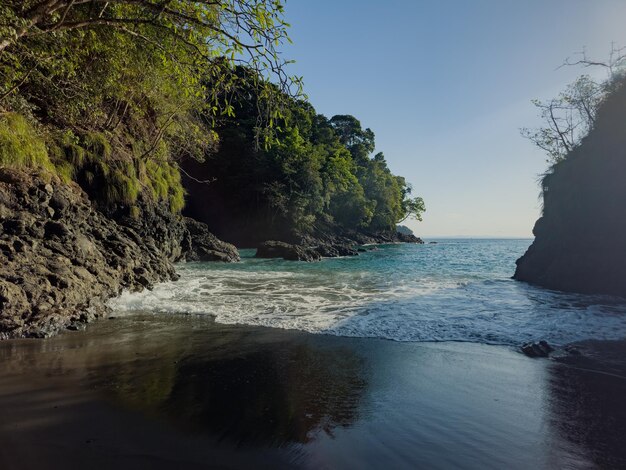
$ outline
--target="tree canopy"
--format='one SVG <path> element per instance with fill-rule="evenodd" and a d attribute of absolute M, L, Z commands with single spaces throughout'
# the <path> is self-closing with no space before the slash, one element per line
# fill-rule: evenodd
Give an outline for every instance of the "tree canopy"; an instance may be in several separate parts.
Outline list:
<path fill-rule="evenodd" d="M 594 79 L 591 75 L 583 74 L 570 84 L 556 97 L 545 101 L 535 100 L 531 101 L 539 111 L 539 115 L 545 125 L 538 128 L 525 128 L 521 129 L 522 136 L 528 139 L 547 154 L 547 160 L 552 165 L 557 164 L 565 159 L 573 150 L 579 146 L 595 125 L 597 110 L 623 75 L 626 64 L 626 51 L 622 48 L 616 48 L 613 44 L 608 58 L 606 62 L 589 59 L 584 51 L 580 55 L 579 60 L 566 60 L 564 65 L 568 66 L 599 67 L 607 71 L 608 77 L 604 80 Z"/>
<path fill-rule="evenodd" d="M 375 135 L 371 129 L 363 129 L 358 119 L 349 115 L 335 116 L 329 119 L 319 113 L 306 101 L 290 99 L 284 118 L 277 122 L 277 142 L 269 148 L 256 148 L 253 144 L 256 99 L 250 89 L 239 91 L 233 103 L 236 116 L 226 121 L 217 130 L 221 137 L 220 148 L 216 154 L 208 157 L 203 165 L 203 173 L 216 179 L 206 188 L 206 196 L 199 203 L 203 205 L 227 205 L 227 209 L 219 210 L 223 225 L 234 224 L 246 219 L 254 219 L 260 231 L 270 227 L 282 227 L 282 233 L 266 235 L 277 236 L 294 229 L 300 233 L 310 233 L 331 225 L 368 231 L 395 230 L 397 223 L 410 217 L 420 218 L 425 209 L 423 200 L 419 197 L 411 198 L 412 187 L 403 178 L 392 174 L 382 153 L 375 153 Z"/>
<path fill-rule="evenodd" d="M 0 5 L 0 113 L 5 116 L 12 112 L 25 117 L 29 123 L 33 139 L 43 139 L 48 149 L 48 160 L 65 178 L 76 179 L 97 201 L 107 205 L 118 203 L 129 211 L 139 195 L 152 193 L 154 198 L 168 200 L 179 210 L 183 202 L 176 161 L 182 157 L 201 158 L 218 144 L 219 138 L 213 129 L 224 116 L 233 116 L 232 93 L 244 79 L 262 101 L 257 104 L 257 129 L 272 129 L 271 122 L 281 116 L 281 98 L 299 94 L 299 79 L 287 77 L 279 49 L 288 38 L 281 0 L 158 1 L 154 0 L 8 0 Z M 234 74 L 235 67 L 243 64 L 251 72 L 245 75 Z M 15 119 L 4 119 L 0 124 L 6 127 Z M 262 136 L 269 140 L 273 132 L 265 132 Z"/>
<path fill-rule="evenodd" d="M 375 154 L 375 134 L 350 115 L 323 117 L 302 97 L 300 78 L 288 76 L 279 48 L 288 39 L 282 0 L 222 0 L 200 1 L 176 0 L 7 0 L 0 5 L 0 136 L 18 135 L 21 141 L 32 140 L 22 148 L 38 149 L 36 158 L 21 154 L 19 161 L 57 171 L 62 177 L 78 182 L 101 208 L 134 214 L 138 200 L 144 197 L 167 203 L 176 212 L 185 204 L 180 171 L 186 171 L 189 180 L 209 182 L 206 194 L 223 195 L 223 205 L 239 212 L 261 214 L 265 221 L 308 233 L 323 223 L 370 230 L 388 230 L 411 215 L 419 219 L 424 207 L 422 199 L 410 197 L 411 188 L 402 177 L 392 175 L 382 153 Z M 180 168 L 179 161 L 207 161 L 204 174 Z M 0 148 L 0 164 L 15 164 L 19 159 Z M 14 148 L 16 141 L 6 137 L 7 148 Z"/>

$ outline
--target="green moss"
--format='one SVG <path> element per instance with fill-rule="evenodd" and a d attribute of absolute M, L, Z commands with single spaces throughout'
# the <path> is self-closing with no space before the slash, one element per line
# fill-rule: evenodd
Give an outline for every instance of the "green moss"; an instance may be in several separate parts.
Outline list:
<path fill-rule="evenodd" d="M 66 183 L 70 183 L 74 179 L 75 171 L 75 167 L 68 162 L 61 162 L 54 164 L 56 172 L 62 180 Z"/>
<path fill-rule="evenodd" d="M 89 153 L 92 160 L 95 159 L 106 160 L 110 159 L 112 153 L 112 149 L 109 138 L 104 133 L 98 132 L 87 132 L 82 137 L 82 143 L 85 150 Z"/>
<path fill-rule="evenodd" d="M 104 176 L 105 180 L 111 173 L 111 167 L 104 161 L 99 160 L 99 161 L 94 162 L 94 168 L 96 168 L 99 173 Z"/>
<path fill-rule="evenodd" d="M 88 185 L 92 185 L 95 179 L 95 176 L 93 172 L 91 171 L 85 171 L 84 174 L 85 181 L 86 181 Z"/>
<path fill-rule="evenodd" d="M 82 168 L 84 166 L 86 158 L 86 153 L 84 148 L 74 143 L 71 143 L 65 147 L 65 157 L 67 161 L 73 165 L 78 168 Z"/>
<path fill-rule="evenodd" d="M 140 187 L 137 178 L 133 175 L 129 176 L 119 169 L 115 169 L 110 173 L 105 189 L 105 196 L 108 203 L 116 203 L 133 204 L 137 201 L 140 191 Z"/>
<path fill-rule="evenodd" d="M 48 156 L 48 152 L 44 141 L 39 135 L 33 126 L 21 115 L 14 113 L 9 113 L 0 117 L 0 166 L 18 167 L 41 168 L 45 169 L 51 172 L 55 172 L 55 168 Z"/>
<path fill-rule="evenodd" d="M 174 213 L 180 213 L 185 205 L 185 192 L 181 184 L 171 189 L 173 190 L 170 195 L 170 210 Z"/>
<path fill-rule="evenodd" d="M 141 211 L 139 207 L 135 205 L 134 205 L 130 207 L 130 216 L 134 219 L 139 219 L 140 215 L 141 215 Z"/>
<path fill-rule="evenodd" d="M 104 133 L 90 132 L 77 136 L 71 131 L 58 131 L 47 134 L 47 144 L 32 125 L 22 115 L 10 113 L 0 117 L 0 166 L 25 167 L 39 167 L 57 175 L 68 183 L 74 180 L 78 181 L 90 192 L 89 188 L 93 188 L 96 193 L 90 193 L 96 198 L 107 204 L 125 204 L 130 206 L 131 217 L 139 217 L 139 209 L 134 205 L 143 191 L 148 198 L 168 204 L 171 211 L 177 213 L 181 211 L 185 203 L 185 194 L 178 169 L 167 161 L 168 148 L 162 144 L 148 161 L 140 161 L 138 154 L 113 157 L 112 146 L 108 138 Z M 142 147 L 141 142 L 134 142 L 138 148 Z"/>
<path fill-rule="evenodd" d="M 182 184 L 179 170 L 168 162 L 152 160 L 148 160 L 145 164 L 145 183 L 153 199 L 163 201 L 168 203 L 172 212 L 177 213 L 183 209 L 185 204 L 185 193 Z M 139 173 L 143 181 L 141 166 Z"/>

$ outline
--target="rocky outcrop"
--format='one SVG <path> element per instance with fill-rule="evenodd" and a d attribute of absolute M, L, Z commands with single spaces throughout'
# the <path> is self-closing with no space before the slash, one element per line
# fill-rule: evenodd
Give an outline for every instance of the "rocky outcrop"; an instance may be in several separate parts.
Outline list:
<path fill-rule="evenodd" d="M 207 225 L 190 218 L 185 217 L 184 222 L 189 234 L 189 239 L 185 257 L 187 261 L 211 261 L 234 262 L 240 260 L 238 251 L 234 245 L 221 241 L 209 231 Z"/>
<path fill-rule="evenodd" d="M 394 232 L 366 233 L 367 232 L 340 230 L 336 228 L 319 231 L 315 236 L 307 235 L 299 237 L 294 237 L 294 243 L 272 240 L 261 243 L 257 248 L 256 258 L 282 258 L 286 260 L 309 261 L 317 261 L 323 258 L 350 256 L 358 256 L 359 252 L 369 251 L 356 245 L 368 245 L 398 243 L 409 243 L 424 244 L 422 240 L 413 235 Z"/>
<path fill-rule="evenodd" d="M 523 257 L 518 260 L 514 278 L 558 290 L 586 293 L 626 296 L 626 187 L 624 183 L 626 174 L 626 88 L 622 83 L 599 110 L 594 128 L 581 144 L 547 174 L 543 181 L 544 208 L 542 217 L 536 223 L 534 229 L 535 240 Z"/>
<path fill-rule="evenodd" d="M 521 346 L 521 351 L 527 356 L 533 358 L 543 357 L 547 357 L 555 350 L 551 345 L 544 340 L 539 341 L 531 343 L 526 343 Z"/>
<path fill-rule="evenodd" d="M 325 244 L 324 243 L 311 246 L 311 249 L 318 253 L 321 257 L 326 258 L 338 257 L 347 256 L 357 256 L 359 252 L 358 250 L 354 249 L 352 245 L 343 243 L 337 244 Z"/>
<path fill-rule="evenodd" d="M 351 244 L 345 243 L 335 243 L 333 244 L 316 241 L 312 242 L 310 240 L 305 244 L 291 244 L 280 241 L 267 241 L 259 245 L 257 249 L 256 257 L 261 258 L 282 258 L 286 260 L 305 261 L 318 261 L 325 258 L 348 256 L 358 256 L 358 250 L 353 248 Z"/>
<path fill-rule="evenodd" d="M 121 217 L 116 221 L 97 211 L 82 189 L 74 183 L 66 184 L 55 176 L 38 172 L 0 168 L 0 338 L 48 336 L 63 328 L 78 329 L 85 323 L 106 313 L 105 302 L 125 289 L 135 291 L 150 287 L 159 282 L 176 279 L 173 262 L 184 259 L 218 259 L 226 261 L 237 259 L 235 247 L 220 242 L 208 232 L 205 226 L 181 218 L 156 205 L 142 204 L 139 218 Z"/>
<path fill-rule="evenodd" d="M 266 241 L 257 247 L 256 258 L 281 258 L 286 260 L 299 261 L 305 261 L 309 262 L 318 261 L 322 258 L 316 251 L 310 248 L 278 241 Z"/>
<path fill-rule="evenodd" d="M 332 245 L 342 244 L 345 245 L 365 245 L 384 244 L 403 243 L 424 244 L 423 240 L 416 236 L 391 230 L 391 231 L 372 232 L 353 230 L 339 230 L 335 231 L 331 230 L 326 234 L 320 234 L 315 236 L 323 242 Z"/>

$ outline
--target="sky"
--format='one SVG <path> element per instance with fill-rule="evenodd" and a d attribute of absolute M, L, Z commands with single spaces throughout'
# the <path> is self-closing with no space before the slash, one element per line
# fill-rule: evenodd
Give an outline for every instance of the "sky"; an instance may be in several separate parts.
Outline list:
<path fill-rule="evenodd" d="M 519 128 L 542 125 L 530 100 L 552 98 L 579 75 L 590 71 L 575 67 L 559 67 L 566 59 L 585 49 L 590 57 L 605 60 L 613 44 L 626 47 L 626 0 L 358 0 L 287 0 L 286 19 L 292 25 L 289 33 L 294 44 L 283 48 L 285 57 L 296 61 L 288 72 L 304 77 L 305 92 L 318 112 L 330 117 L 336 114 L 352 114 L 376 134 L 377 151 L 383 151 L 392 171 L 407 178 L 414 188 L 414 194 L 424 197 L 427 209 L 423 222 L 411 221 L 405 224 L 422 237 L 456 236 L 473 237 L 532 237 L 532 228 L 540 213 L 538 177 L 547 169 L 546 156 L 520 135 Z"/>

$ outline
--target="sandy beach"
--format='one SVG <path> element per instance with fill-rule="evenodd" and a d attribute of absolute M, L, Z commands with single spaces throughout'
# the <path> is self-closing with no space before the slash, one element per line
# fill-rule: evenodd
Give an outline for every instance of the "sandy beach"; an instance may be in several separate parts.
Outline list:
<path fill-rule="evenodd" d="M 508 347 L 460 343 L 404 343 L 374 339 L 345 338 L 258 327 L 218 325 L 205 317 L 140 315 L 100 321 L 83 332 L 71 332 L 51 339 L 4 341 L 0 348 L 0 469 L 108 468 L 504 468 L 614 468 L 626 466 L 626 451 L 622 444 L 626 419 L 623 343 L 579 344 L 580 354 L 558 359 L 530 359 Z"/>

